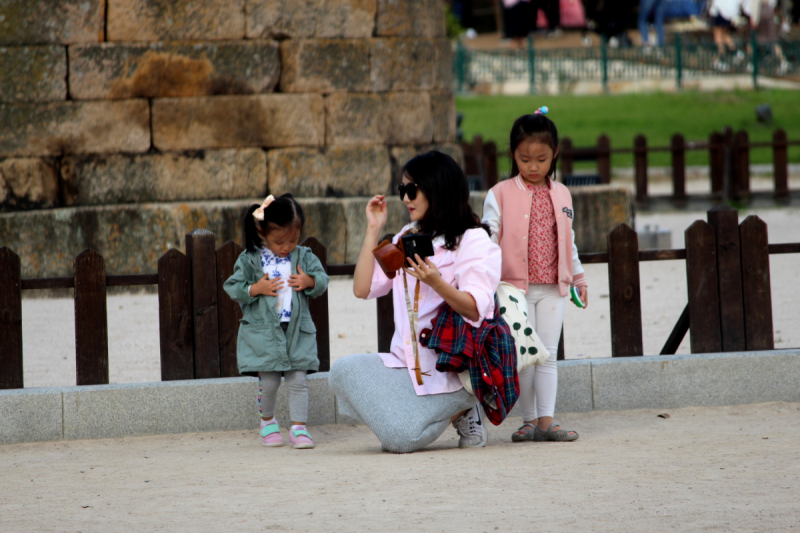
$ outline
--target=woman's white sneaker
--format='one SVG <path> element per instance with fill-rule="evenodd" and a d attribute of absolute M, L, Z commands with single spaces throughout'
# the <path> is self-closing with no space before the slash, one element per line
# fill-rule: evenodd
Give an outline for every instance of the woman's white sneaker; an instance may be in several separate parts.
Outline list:
<path fill-rule="evenodd" d="M 486 445 L 488 438 L 488 433 L 480 404 L 476 403 L 470 410 L 460 417 L 453 421 L 453 425 L 456 429 L 460 437 L 458 446 L 461 448 L 482 447 Z"/>

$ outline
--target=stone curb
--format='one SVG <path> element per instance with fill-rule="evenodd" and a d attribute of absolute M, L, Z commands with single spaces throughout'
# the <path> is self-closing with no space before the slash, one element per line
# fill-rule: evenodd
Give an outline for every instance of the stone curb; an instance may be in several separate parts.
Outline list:
<path fill-rule="evenodd" d="M 24 442 L 126 437 L 158 434 L 257 429 L 259 419 L 256 410 L 257 379 L 248 377 L 200 380 L 13 390 L 0 391 L 0 444 Z M 777 401 L 800 402 L 800 348 L 786 350 L 565 361 L 559 362 L 559 383 L 557 405 L 560 413 L 650 408 L 657 409 L 745 404 Z M 334 395 L 328 385 L 327 372 L 309 375 L 309 425 L 355 422 L 338 414 Z M 281 387 L 275 414 L 285 428 L 289 421 L 288 399 L 285 387 Z M 510 416 L 520 416 L 519 408 L 515 408 Z"/>

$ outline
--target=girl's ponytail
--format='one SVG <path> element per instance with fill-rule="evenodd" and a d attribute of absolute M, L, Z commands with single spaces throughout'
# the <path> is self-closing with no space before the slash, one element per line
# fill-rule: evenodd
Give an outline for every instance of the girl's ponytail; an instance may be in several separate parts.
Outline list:
<path fill-rule="evenodd" d="M 246 249 L 252 252 L 256 251 L 262 244 L 262 239 L 258 231 L 260 225 L 264 223 L 263 221 L 259 223 L 253 216 L 254 211 L 259 208 L 259 204 L 252 204 L 247 210 L 244 216 L 244 240 Z"/>

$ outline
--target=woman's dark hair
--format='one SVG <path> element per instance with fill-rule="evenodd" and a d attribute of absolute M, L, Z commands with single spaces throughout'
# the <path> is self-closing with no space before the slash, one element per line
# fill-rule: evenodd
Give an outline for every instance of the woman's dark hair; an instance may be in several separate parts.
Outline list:
<path fill-rule="evenodd" d="M 253 204 L 247 210 L 244 217 L 244 233 L 246 249 L 252 252 L 262 246 L 262 240 L 259 230 L 265 235 L 274 229 L 296 227 L 299 231 L 303 228 L 305 221 L 304 213 L 300 205 L 289 192 L 276 198 L 264 211 L 264 220 L 258 221 L 253 218 L 253 212 L 260 207 L 260 204 Z"/>
<path fill-rule="evenodd" d="M 466 230 L 474 228 L 483 228 L 491 235 L 490 229 L 484 225 L 473 211 L 469 202 L 470 193 L 466 177 L 462 169 L 449 155 L 436 151 L 432 151 L 417 156 L 408 161 L 403 169 L 404 175 L 414 182 L 425 195 L 429 204 L 428 209 L 419 224 L 420 232 L 434 236 L 443 235 L 445 239 L 445 249 L 455 250 L 459 243 L 461 237 Z"/>
<path fill-rule="evenodd" d="M 558 159 L 558 155 L 556 151 L 559 145 L 557 128 L 553 122 L 543 114 L 539 113 L 520 116 L 513 124 L 510 135 L 510 153 L 512 164 L 510 177 L 518 176 L 519 170 L 514 155 L 517 148 L 523 141 L 535 141 L 550 146 L 555 155 L 547 175 L 554 179 L 554 175 Z"/>

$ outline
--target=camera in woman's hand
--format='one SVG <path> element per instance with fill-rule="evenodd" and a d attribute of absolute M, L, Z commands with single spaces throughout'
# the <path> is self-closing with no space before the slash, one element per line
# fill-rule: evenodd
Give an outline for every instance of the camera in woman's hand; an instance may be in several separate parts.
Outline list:
<path fill-rule="evenodd" d="M 434 253 L 431 235 L 410 233 L 402 236 L 398 244 L 393 244 L 389 239 L 384 240 L 373 250 L 373 254 L 381 268 L 389 279 L 393 279 L 399 269 L 406 265 L 406 257 L 414 258 L 415 254 L 419 255 L 422 258 L 433 256 Z"/>

